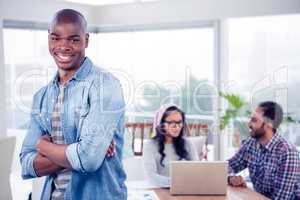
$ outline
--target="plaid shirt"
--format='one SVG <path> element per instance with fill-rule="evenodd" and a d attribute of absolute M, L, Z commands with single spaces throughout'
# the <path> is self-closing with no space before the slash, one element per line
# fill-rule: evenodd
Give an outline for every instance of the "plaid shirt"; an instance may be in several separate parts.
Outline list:
<path fill-rule="evenodd" d="M 238 153 L 229 160 L 229 167 L 231 172 L 237 173 L 247 168 L 249 168 L 250 178 L 256 191 L 270 198 L 278 200 L 281 199 L 287 200 L 300 199 L 300 186 L 299 175 L 300 167 L 299 154 L 294 146 L 289 143 L 279 134 L 275 134 L 271 140 L 265 145 L 261 145 L 255 138 L 250 138 L 245 141 Z"/>
<path fill-rule="evenodd" d="M 53 143 L 58 144 L 65 144 L 64 134 L 62 130 L 61 124 L 61 120 L 60 116 L 63 111 L 64 89 L 65 88 L 61 85 L 58 87 L 60 88 L 60 92 L 52 114 L 52 131 L 51 136 Z M 71 176 L 71 171 L 69 170 L 64 170 L 55 173 L 56 175 L 53 181 L 53 190 L 51 200 L 60 200 L 64 199 L 64 197 L 65 191 L 69 183 Z"/>

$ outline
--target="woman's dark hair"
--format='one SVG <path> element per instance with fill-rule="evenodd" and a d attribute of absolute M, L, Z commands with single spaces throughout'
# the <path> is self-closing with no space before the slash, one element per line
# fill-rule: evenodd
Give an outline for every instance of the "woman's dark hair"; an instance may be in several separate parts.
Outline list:
<path fill-rule="evenodd" d="M 188 153 L 185 147 L 185 141 L 183 137 L 185 134 L 187 130 L 187 129 L 185 117 L 185 113 L 175 106 L 170 106 L 164 113 L 162 117 L 162 119 L 158 127 L 156 127 L 156 133 L 157 133 L 154 139 L 158 142 L 158 146 L 159 148 L 158 150 L 161 156 L 160 162 L 161 166 L 164 166 L 163 161 L 165 157 L 166 156 L 164 152 L 165 146 L 165 133 L 164 126 L 165 120 L 170 114 L 170 112 L 176 111 L 180 113 L 182 117 L 182 124 L 183 124 L 182 128 L 178 137 L 174 138 L 173 139 L 173 145 L 176 153 L 179 157 L 181 161 L 183 159 L 190 160 L 189 154 Z"/>
<path fill-rule="evenodd" d="M 263 117 L 267 118 L 272 124 L 273 126 L 273 131 L 275 134 L 277 130 L 282 121 L 283 117 L 283 112 L 282 108 L 278 103 L 270 101 L 266 101 L 259 104 L 258 107 L 260 107 L 262 109 L 263 113 Z"/>

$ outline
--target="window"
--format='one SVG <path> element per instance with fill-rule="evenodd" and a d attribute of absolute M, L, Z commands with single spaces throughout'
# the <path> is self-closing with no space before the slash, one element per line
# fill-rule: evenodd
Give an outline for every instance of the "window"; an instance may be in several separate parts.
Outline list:
<path fill-rule="evenodd" d="M 257 17 L 233 19 L 229 19 L 229 72 L 228 76 L 231 83 L 228 91 L 241 96 L 248 105 L 247 109 L 251 112 L 260 101 L 270 100 L 276 101 L 282 105 L 286 116 L 290 116 L 294 121 L 299 121 L 300 117 L 300 97 L 297 93 L 297 87 L 299 87 L 300 65 L 300 59 L 298 55 L 300 47 L 300 28 L 294 24 L 299 24 L 300 19 L 300 15 L 288 15 L 284 16 L 279 16 Z M 235 122 L 230 131 L 232 137 L 229 141 L 229 146 L 238 148 L 240 140 L 248 137 L 248 130 L 244 123 L 248 120 L 246 116 L 242 123 Z M 284 136 L 293 142 L 300 146 L 299 124 L 295 123 L 283 123 L 281 127 Z M 229 155 L 233 153 L 233 147 Z"/>
<path fill-rule="evenodd" d="M 126 117 L 127 122 L 141 122 L 152 123 L 155 111 L 164 103 L 175 103 L 181 107 L 187 115 L 188 123 L 201 123 L 211 125 L 213 121 L 213 100 L 216 94 L 216 89 L 212 83 L 214 80 L 214 29 L 209 27 L 205 28 L 201 28 L 159 30 L 122 32 L 117 32 L 99 33 L 97 36 L 97 44 L 98 52 L 97 63 L 102 66 L 112 71 L 121 81 L 125 96 L 127 107 Z M 127 137 L 125 141 L 131 141 L 131 134 L 125 133 Z M 213 151 L 210 151 L 209 159 L 213 159 Z M 146 133 L 145 138 L 149 137 L 150 133 Z M 212 138 L 208 142 L 212 145 Z M 141 148 L 137 144 L 137 149 Z"/>
<path fill-rule="evenodd" d="M 10 29 L 4 29 L 4 44 L 5 64 L 7 95 L 8 124 L 8 128 L 25 129 L 27 123 L 31 105 L 31 102 L 34 92 L 47 83 L 47 76 L 50 71 L 49 64 L 53 63 L 48 56 L 47 43 L 47 32 L 45 31 L 30 30 Z"/>
<path fill-rule="evenodd" d="M 162 103 L 173 102 L 179 104 L 189 114 L 208 115 L 212 115 L 212 107 L 211 98 L 213 86 L 209 83 L 213 82 L 213 56 L 214 36 L 212 28 L 199 28 L 197 29 L 165 30 L 155 31 L 126 32 L 112 33 L 102 33 L 98 34 L 98 49 L 99 59 L 97 60 L 99 64 L 114 71 L 122 81 L 127 101 L 128 109 L 133 115 L 135 112 L 150 113 L 154 113 Z"/>

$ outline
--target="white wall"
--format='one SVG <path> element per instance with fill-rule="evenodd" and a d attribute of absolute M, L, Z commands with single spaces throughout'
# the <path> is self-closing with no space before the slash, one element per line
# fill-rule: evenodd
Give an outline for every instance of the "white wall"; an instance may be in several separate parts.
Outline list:
<path fill-rule="evenodd" d="M 66 8 L 70 8 L 78 10 L 84 14 L 90 24 L 96 24 L 96 18 L 94 15 L 95 12 L 93 11 L 95 8 L 91 6 L 85 5 L 76 4 L 68 2 L 64 2 L 61 0 L 0 0 L 2 4 L 2 9 L 1 14 L 4 19 L 29 21 L 33 21 L 45 23 L 49 23 L 55 12 L 61 9 Z"/>
<path fill-rule="evenodd" d="M 118 25 L 153 24 L 160 23 L 191 22 L 205 20 L 225 19 L 232 17 L 239 17 L 263 15 L 270 15 L 294 13 L 300 13 L 300 0 L 162 0 L 150 2 L 127 4 L 103 6 L 95 6 L 78 4 L 67 2 L 63 2 L 63 0 L 0 0 L 2 9 L 0 14 L 6 19 L 21 20 L 43 22 L 49 22 L 54 12 L 63 8 L 72 8 L 77 9 L 85 15 L 90 25 L 94 25 L 98 24 L 103 26 Z"/>
<path fill-rule="evenodd" d="M 114 25 L 118 26 L 123 25 L 163 23 L 184 22 L 206 20 L 225 19 L 231 17 L 239 17 L 263 15 L 285 14 L 290 13 L 300 13 L 300 0 L 163 0 L 152 2 L 105 6 L 99 7 L 96 15 L 98 24 L 105 26 L 109 26 Z"/>
<path fill-rule="evenodd" d="M 3 5 L 1 0 L 0 2 L 0 92 L 1 96 L 0 101 L 0 137 L 5 136 L 6 134 L 6 109 L 5 102 L 6 98 L 5 83 L 5 77 L 4 73 L 5 71 L 4 64 L 4 60 L 3 41 L 3 33 L 2 29 L 3 21 L 2 15 L 4 6 Z"/>
<path fill-rule="evenodd" d="M 0 15 L 0 95 L 1 93 L 0 102 L 0 137 L 5 136 L 6 134 L 6 101 L 5 103 L 6 99 L 5 80 L 5 74 L 4 76 L 5 71 L 4 64 L 4 59 L 3 42 L 2 19 Z M 0 7 L 0 11 L 1 13 L 1 9 Z M 0 6 L 1 8 L 1 3 Z"/>

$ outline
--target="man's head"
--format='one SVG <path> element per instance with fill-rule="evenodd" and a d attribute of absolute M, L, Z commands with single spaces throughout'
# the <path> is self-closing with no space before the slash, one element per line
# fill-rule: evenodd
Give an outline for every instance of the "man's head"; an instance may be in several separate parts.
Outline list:
<path fill-rule="evenodd" d="M 52 20 L 50 25 L 48 39 L 49 51 L 56 63 L 59 69 L 65 71 L 73 71 L 79 68 L 83 61 L 85 56 L 85 48 L 87 48 L 89 40 L 89 36 L 87 32 L 87 23 L 83 15 L 77 11 L 70 9 L 64 9 L 57 12 Z"/>
<path fill-rule="evenodd" d="M 270 101 L 266 101 L 259 104 L 252 115 L 248 125 L 251 131 L 250 132 L 251 137 L 258 139 L 264 137 L 266 133 L 267 132 L 271 132 L 274 134 L 281 123 L 282 121 L 283 115 L 283 111 L 280 105 L 274 102 Z"/>

